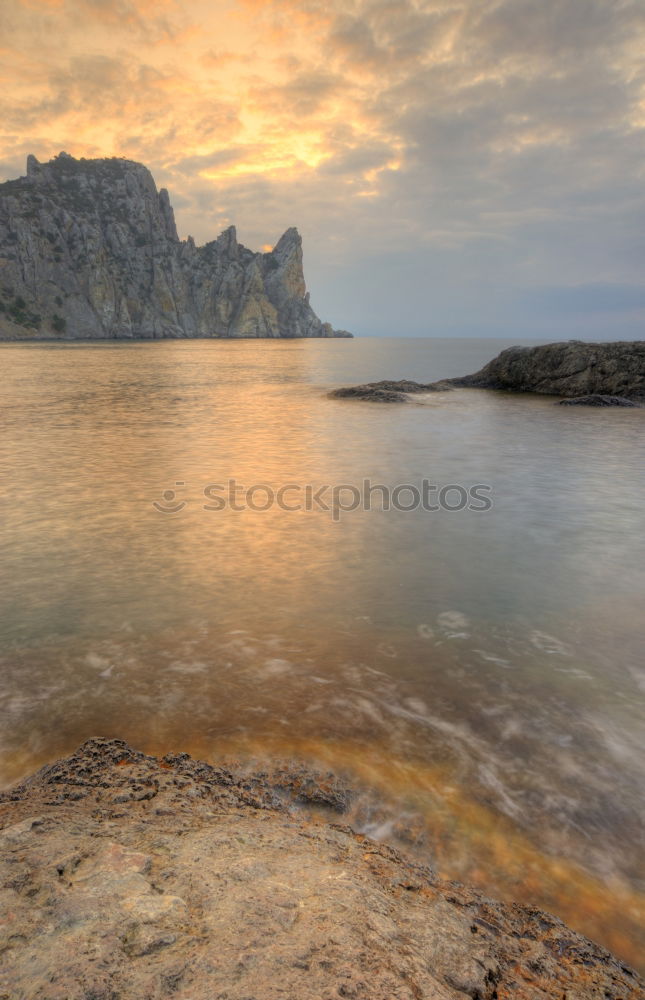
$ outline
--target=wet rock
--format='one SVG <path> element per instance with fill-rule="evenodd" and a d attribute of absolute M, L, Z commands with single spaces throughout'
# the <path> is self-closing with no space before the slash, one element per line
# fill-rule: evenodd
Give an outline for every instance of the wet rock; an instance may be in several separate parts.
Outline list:
<path fill-rule="evenodd" d="M 396 402 L 406 402 L 409 395 L 450 390 L 450 386 L 441 382 L 425 384 L 405 379 L 400 381 L 386 380 L 335 389 L 328 394 L 333 398 L 353 398 L 371 401 L 391 403 Z"/>
<path fill-rule="evenodd" d="M 40 997 L 44 1000 L 112 1000 L 144 997 L 242 1000 L 293 997 L 309 1000 L 338 996 L 383 1000 L 418 998 L 500 1000 L 641 1000 L 645 994 L 637 974 L 555 918 L 529 907 L 492 902 L 467 887 L 443 881 L 431 871 L 348 827 L 316 819 L 319 806 L 341 812 L 352 796 L 342 783 L 327 773 L 309 774 L 304 767 L 279 766 L 266 775 L 215 767 L 179 754 L 159 760 L 137 752 L 118 740 L 91 740 L 70 757 L 52 765 L 0 797 L 0 950 L 0 997 Z M 129 781 L 159 788 L 154 801 L 135 799 L 118 817 L 111 799 Z M 90 797 L 47 806 L 53 784 L 63 792 L 81 783 L 94 790 Z"/>
<path fill-rule="evenodd" d="M 610 396 L 645 402 L 645 341 L 596 343 L 587 343 L 580 341 L 569 341 L 531 347 L 510 347 L 476 373 L 446 380 L 442 384 L 544 394 L 571 397 Z"/>
<path fill-rule="evenodd" d="M 353 798 L 352 790 L 337 776 L 329 771 L 325 774 L 300 767 L 289 766 L 272 770 L 266 777 L 272 787 L 279 789 L 285 793 L 295 802 L 325 808 L 339 814 L 347 813 Z"/>
<path fill-rule="evenodd" d="M 636 407 L 638 404 L 631 400 L 624 397 L 598 394 L 593 394 L 561 400 L 559 405 L 603 407 L 611 406 L 616 407 Z"/>

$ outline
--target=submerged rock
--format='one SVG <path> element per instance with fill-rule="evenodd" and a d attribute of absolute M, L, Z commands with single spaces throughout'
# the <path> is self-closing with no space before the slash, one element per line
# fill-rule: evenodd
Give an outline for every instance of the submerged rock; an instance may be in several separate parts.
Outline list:
<path fill-rule="evenodd" d="M 270 253 L 255 253 L 238 243 L 235 227 L 231 226 L 216 239 L 198 248 L 191 237 L 180 242 L 167 190 L 158 191 L 150 171 L 140 163 L 119 158 L 88 160 L 61 154 L 44 165 L 29 155 L 26 176 L 0 184 L 0 340 L 212 337 L 351 337 L 319 320 L 310 305 L 303 274 L 301 237 L 295 228 L 288 229 Z"/>
<path fill-rule="evenodd" d="M 611 406 L 618 407 L 636 407 L 638 404 L 631 400 L 624 397 L 607 395 L 594 394 L 561 400 L 559 405 L 603 407 Z"/>
<path fill-rule="evenodd" d="M 2 902 L 0 996 L 74 1000 L 120 998 L 280 998 L 363 997 L 367 999 L 500 1000 L 594 1000 L 643 998 L 643 984 L 637 974 L 555 918 L 534 908 L 493 902 L 465 886 L 440 880 L 430 868 L 413 864 L 393 850 L 341 826 L 315 820 L 306 803 L 343 810 L 349 793 L 330 776 L 279 768 L 271 774 L 246 774 L 192 760 L 185 754 L 170 754 L 160 760 L 133 750 L 120 740 L 91 740 L 70 757 L 47 767 L 0 797 L 0 866 Z"/>
<path fill-rule="evenodd" d="M 570 397 L 615 396 L 645 402 L 645 341 L 597 343 L 570 341 L 531 347 L 512 347 L 505 350 L 476 373 L 446 380 L 449 385 L 497 389 Z"/>
<path fill-rule="evenodd" d="M 343 387 L 333 390 L 328 394 L 333 398 L 351 398 L 381 402 L 405 402 L 408 395 L 450 390 L 450 386 L 441 382 L 426 384 L 404 379 L 399 381 L 385 380 L 353 386 Z"/>

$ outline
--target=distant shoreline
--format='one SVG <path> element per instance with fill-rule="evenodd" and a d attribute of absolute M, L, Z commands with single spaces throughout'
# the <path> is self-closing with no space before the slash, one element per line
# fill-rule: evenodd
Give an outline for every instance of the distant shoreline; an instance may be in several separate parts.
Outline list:
<path fill-rule="evenodd" d="M 282 336 L 278 337 L 234 336 L 167 336 L 161 337 L 68 337 L 64 338 L 54 337 L 11 338 L 0 336 L 0 344 L 47 344 L 51 343 L 67 345 L 74 344 L 144 343 L 159 343 L 167 341 L 176 342 L 188 342 L 195 341 L 204 342 L 213 341 L 224 342 L 247 341 L 274 342 L 305 341 L 331 341 L 355 339 L 353 335 L 341 337 Z"/>

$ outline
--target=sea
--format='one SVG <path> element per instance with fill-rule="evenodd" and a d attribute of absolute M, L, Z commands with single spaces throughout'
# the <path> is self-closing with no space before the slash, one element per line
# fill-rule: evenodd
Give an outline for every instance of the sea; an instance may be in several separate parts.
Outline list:
<path fill-rule="evenodd" d="M 450 879 L 473 882 L 489 895 L 541 906 L 642 969 L 645 952 L 645 826 L 643 813 L 645 720 L 645 410 L 560 407 L 553 398 L 465 389 L 413 396 L 403 405 L 331 398 L 330 389 L 368 381 L 407 378 L 425 382 L 473 372 L 513 342 L 487 339 L 357 338 L 353 340 L 209 340 L 1 345 L 0 460 L 3 482 L 0 534 L 0 783 L 6 787 L 96 735 L 120 738 L 153 755 L 181 750 L 210 761 L 261 767 L 265 761 L 294 760 L 344 777 L 357 791 L 350 815 L 338 820 L 399 846 Z"/>

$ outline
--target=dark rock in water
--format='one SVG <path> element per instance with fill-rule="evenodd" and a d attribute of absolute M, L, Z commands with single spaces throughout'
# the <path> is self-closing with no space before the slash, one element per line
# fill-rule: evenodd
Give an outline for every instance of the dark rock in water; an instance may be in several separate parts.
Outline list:
<path fill-rule="evenodd" d="M 386 380 L 354 386 L 342 387 L 329 393 L 332 398 L 351 398 L 381 402 L 406 402 L 406 396 L 430 392 L 447 391 L 452 387 L 441 382 L 426 384 L 404 379 L 399 381 L 391 380 Z"/>
<path fill-rule="evenodd" d="M 578 340 L 531 347 L 510 347 L 474 374 L 445 380 L 449 385 L 496 389 L 573 397 L 596 395 L 618 396 L 645 401 L 645 341 L 597 343 L 585 343 Z"/>
<path fill-rule="evenodd" d="M 301 1000 L 341 997 L 459 1000 L 468 997 L 484 1000 L 642 1000 L 644 985 L 635 972 L 555 918 L 532 907 L 494 902 L 462 884 L 441 880 L 430 868 L 412 863 L 393 850 L 343 826 L 322 822 L 307 808 L 310 803 L 342 810 L 348 793 L 328 775 L 308 775 L 302 767 L 253 775 L 192 760 L 187 754 L 170 754 L 160 760 L 135 751 L 121 741 L 97 739 L 0 796 L 0 877 L 3 919 L 0 923 L 0 996 L 69 1000 L 189 997 L 193 1000 L 297 997 Z M 296 808 L 288 794 L 306 804 Z"/>
<path fill-rule="evenodd" d="M 158 191 L 152 176 L 144 165 L 121 158 L 85 160 L 62 153 L 47 164 L 28 156 L 26 176 L 0 184 L 0 340 L 221 337 L 259 338 L 348 337 L 352 335 L 320 321 L 311 308 L 303 274 L 301 237 L 295 227 L 287 230 L 270 253 L 255 253 L 238 243 L 234 226 L 200 248 L 191 237 L 180 242 L 167 190 Z"/>
<path fill-rule="evenodd" d="M 375 385 L 366 384 L 357 386 L 345 387 L 334 390 L 328 394 L 332 398 L 348 398 L 388 403 L 403 403 L 407 401 L 404 393 L 395 390 L 376 388 Z"/>
<path fill-rule="evenodd" d="M 607 395 L 594 394 L 561 400 L 559 405 L 578 406 L 606 407 L 610 406 L 617 407 L 637 407 L 638 404 L 631 400 L 624 397 Z"/>

